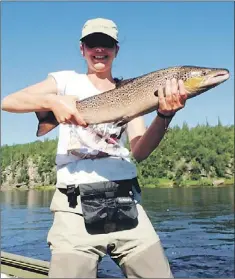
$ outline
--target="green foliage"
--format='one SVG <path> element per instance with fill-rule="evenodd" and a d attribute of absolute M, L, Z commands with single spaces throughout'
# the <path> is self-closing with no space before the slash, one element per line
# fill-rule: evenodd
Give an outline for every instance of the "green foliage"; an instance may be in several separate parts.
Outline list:
<path fill-rule="evenodd" d="M 17 182 L 20 183 L 24 183 L 28 184 L 29 180 L 29 176 L 26 168 L 21 168 L 20 173 L 20 174 L 17 179 Z"/>
<path fill-rule="evenodd" d="M 186 123 L 183 124 L 182 128 L 176 126 L 170 129 L 159 145 L 146 160 L 138 164 L 138 171 L 142 184 L 148 177 L 148 183 L 152 183 L 157 178 L 162 178 L 164 177 L 172 180 L 175 186 L 185 186 L 184 180 L 197 181 L 201 181 L 201 177 L 205 177 L 209 179 L 219 177 L 226 177 L 226 171 L 228 167 L 233 174 L 234 162 L 234 126 L 223 126 L 219 120 L 217 126 L 202 125 L 199 125 L 190 129 Z M 202 183 L 209 184 L 208 180 Z"/>
<path fill-rule="evenodd" d="M 140 163 L 137 163 L 137 167 L 140 183 L 144 188 L 147 185 L 158 187 L 164 179 L 170 180 L 172 185 L 178 187 L 187 186 L 188 181 L 196 185 L 199 183 L 206 185 L 211 184 L 211 180 L 218 177 L 223 178 L 231 178 L 234 173 L 234 126 L 223 126 L 218 118 L 218 124 L 215 126 L 209 126 L 208 122 L 204 125 L 199 125 L 190 129 L 185 121 L 181 129 L 178 125 L 170 129 L 158 146 L 147 159 Z M 16 171 L 12 171 L 13 177 L 19 183 L 23 182 L 28 183 L 30 178 L 28 174 L 29 164 L 29 159 L 36 165 L 40 179 L 42 184 L 52 185 L 56 184 L 55 159 L 58 139 L 54 140 L 37 141 L 32 143 L 10 146 L 6 145 L 1 147 L 1 170 L 4 171 L 9 167 L 13 170 L 19 170 L 16 177 Z M 6 174 L 1 171 L 1 182 L 6 181 Z"/>
<path fill-rule="evenodd" d="M 37 166 L 39 175 L 43 183 L 45 179 L 43 178 L 48 177 L 48 182 L 55 183 L 55 173 L 54 169 L 55 165 L 55 158 L 57 146 L 58 139 L 53 140 L 37 141 L 31 143 L 25 144 L 12 145 L 12 146 L 5 145 L 1 147 L 1 184 L 6 180 L 6 175 L 3 171 L 10 166 L 13 174 L 13 179 L 15 179 L 15 183 L 24 183 L 28 184 L 30 178 L 28 174 L 28 171 L 30 160 Z M 16 174 L 18 169 L 20 174 L 16 175 Z"/>

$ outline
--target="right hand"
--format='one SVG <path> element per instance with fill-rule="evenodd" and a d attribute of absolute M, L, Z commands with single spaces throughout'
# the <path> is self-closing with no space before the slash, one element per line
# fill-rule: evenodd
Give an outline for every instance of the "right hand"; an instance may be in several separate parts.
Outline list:
<path fill-rule="evenodd" d="M 60 96 L 56 95 L 57 96 L 53 96 L 50 100 L 50 106 L 58 122 L 62 124 L 70 124 L 79 125 L 85 127 L 87 127 L 87 123 L 83 120 L 76 107 L 76 101 L 79 99 L 75 96 L 68 95 L 64 96 Z"/>
<path fill-rule="evenodd" d="M 162 114 L 166 116 L 173 116 L 176 112 L 184 107 L 187 99 L 187 96 L 183 81 L 181 80 L 177 81 L 174 77 L 172 80 L 168 80 L 166 81 L 165 94 L 165 98 L 164 95 L 163 89 L 161 86 L 158 91 L 159 105 L 158 111 Z"/>

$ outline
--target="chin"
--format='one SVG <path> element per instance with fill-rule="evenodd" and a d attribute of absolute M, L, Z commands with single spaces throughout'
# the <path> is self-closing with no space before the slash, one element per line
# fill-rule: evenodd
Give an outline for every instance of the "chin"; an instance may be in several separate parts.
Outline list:
<path fill-rule="evenodd" d="M 93 66 L 93 67 L 96 72 L 105 72 L 111 68 L 110 66 L 100 63 Z"/>

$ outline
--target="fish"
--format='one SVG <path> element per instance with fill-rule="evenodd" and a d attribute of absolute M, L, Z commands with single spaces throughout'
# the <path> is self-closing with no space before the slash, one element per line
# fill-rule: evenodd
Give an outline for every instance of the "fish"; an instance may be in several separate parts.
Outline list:
<path fill-rule="evenodd" d="M 174 66 L 150 72 L 137 77 L 131 78 L 124 80 L 117 84 L 116 88 L 101 93 L 76 102 L 76 108 L 81 116 L 88 125 L 114 122 L 118 127 L 126 124 L 135 118 L 152 112 L 157 109 L 159 104 L 158 97 L 158 91 L 159 87 L 165 88 L 167 80 L 175 79 L 183 81 L 188 99 L 195 97 L 215 87 L 229 79 L 230 74 L 228 69 L 224 68 L 217 68 L 185 65 L 183 66 Z M 39 137 L 45 135 L 59 125 L 52 111 L 49 111 L 42 116 L 36 112 L 39 121 L 36 135 Z"/>

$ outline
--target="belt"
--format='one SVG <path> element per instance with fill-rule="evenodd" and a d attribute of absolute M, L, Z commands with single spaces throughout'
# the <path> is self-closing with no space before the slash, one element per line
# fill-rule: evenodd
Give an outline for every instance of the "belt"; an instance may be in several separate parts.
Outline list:
<path fill-rule="evenodd" d="M 107 183 L 113 182 L 124 186 L 125 188 L 125 184 L 129 184 L 128 185 L 131 183 L 135 188 L 138 193 L 141 193 L 141 189 L 139 185 L 137 177 L 135 177 L 135 178 L 123 180 L 107 181 Z M 64 194 L 68 194 L 73 193 L 77 195 L 77 196 L 80 195 L 79 185 L 75 184 L 68 184 L 66 189 L 64 188 L 57 188 Z M 99 181 L 98 183 L 100 183 Z M 105 181 L 104 183 L 106 183 Z"/>
<path fill-rule="evenodd" d="M 60 192 L 66 195 L 67 195 L 70 208 L 71 207 L 76 207 L 77 203 L 77 196 L 81 195 L 80 194 L 80 190 L 78 185 L 74 184 L 69 184 L 66 189 L 60 188 L 59 189 Z M 107 183 L 113 182 L 118 184 L 122 186 L 122 189 L 119 191 L 123 192 L 127 192 L 128 186 L 130 187 L 134 186 L 137 192 L 140 193 L 141 193 L 141 189 L 138 182 L 137 178 L 136 177 L 132 179 L 123 180 L 111 181 L 107 181 Z M 108 191 L 106 192 L 92 194 L 94 193 L 89 194 L 90 199 L 93 195 L 94 198 L 107 198 L 114 193 Z M 123 193 L 121 194 L 124 194 L 125 197 L 125 194 Z"/>

